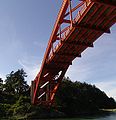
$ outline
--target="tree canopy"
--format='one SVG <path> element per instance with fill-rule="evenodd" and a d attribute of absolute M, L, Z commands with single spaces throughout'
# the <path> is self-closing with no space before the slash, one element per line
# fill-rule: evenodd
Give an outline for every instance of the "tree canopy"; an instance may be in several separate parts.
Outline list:
<path fill-rule="evenodd" d="M 73 116 L 73 117 L 81 114 L 83 115 L 88 114 L 95 113 L 102 109 L 111 108 L 111 109 L 116 108 L 116 103 L 114 99 L 107 96 L 105 92 L 102 91 L 94 85 L 83 83 L 76 81 L 77 82 L 72 82 L 68 77 L 63 79 L 63 80 L 55 97 L 55 101 L 53 105 L 53 107 L 49 108 L 45 106 L 35 106 L 31 105 L 30 96 L 30 87 L 25 80 L 27 76 L 23 69 L 21 69 L 14 72 L 13 70 L 10 74 L 6 75 L 6 80 L 5 78 L 4 83 L 1 77 L 0 80 L 0 119 L 4 118 L 6 119 L 10 119 L 12 118 L 13 120 L 18 119 L 18 118 L 23 120 L 28 119 L 48 118 L 53 117 L 66 117 Z"/>
<path fill-rule="evenodd" d="M 27 76 L 23 69 L 17 71 L 16 72 L 12 71 L 11 73 L 6 76 L 5 85 L 5 89 L 4 89 L 7 93 L 12 94 L 16 94 L 20 95 L 26 92 L 29 88 L 29 86 L 25 80 L 25 76 L 26 78 Z"/>
<path fill-rule="evenodd" d="M 91 112 L 95 112 L 101 109 L 105 109 L 116 108 L 116 103 L 114 99 L 113 98 L 109 98 L 104 92 L 99 89 L 94 85 L 88 84 L 84 82 L 85 83 L 77 82 L 73 82 L 69 79 L 65 78 L 64 79 L 62 82 L 61 86 L 60 86 L 56 96 L 56 103 L 59 107 L 60 110 L 68 115 L 76 115 L 84 112 L 85 113 L 89 111 Z"/>

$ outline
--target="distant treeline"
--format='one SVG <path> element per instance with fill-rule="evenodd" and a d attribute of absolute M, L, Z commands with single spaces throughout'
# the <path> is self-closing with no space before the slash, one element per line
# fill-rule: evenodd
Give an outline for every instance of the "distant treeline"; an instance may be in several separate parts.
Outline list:
<path fill-rule="evenodd" d="M 102 109 L 111 109 L 116 108 L 116 103 L 114 99 L 113 98 L 109 98 L 105 93 L 99 89 L 94 85 L 91 85 L 84 82 L 85 83 L 77 82 L 72 82 L 68 77 L 63 79 L 63 80 L 55 97 L 55 101 L 52 108 L 48 108 L 44 106 L 35 106 L 31 105 L 30 98 L 30 87 L 25 80 L 25 76 L 26 78 L 27 76 L 23 69 L 20 69 L 15 72 L 13 71 L 9 74 L 7 75 L 5 81 L 4 79 L 4 83 L 1 77 L 0 80 L 0 119 L 4 119 L 3 118 L 11 120 L 20 119 L 20 120 L 31 119 L 46 118 L 65 117 L 74 117 L 80 115 L 86 115 L 99 113 Z"/>

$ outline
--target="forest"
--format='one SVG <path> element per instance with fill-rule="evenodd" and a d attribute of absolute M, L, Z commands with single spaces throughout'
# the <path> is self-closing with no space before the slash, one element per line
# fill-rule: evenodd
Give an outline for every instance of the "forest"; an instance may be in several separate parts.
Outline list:
<path fill-rule="evenodd" d="M 52 107 L 49 107 L 37 105 L 35 106 L 31 104 L 30 95 L 30 87 L 27 83 L 25 79 L 27 75 L 23 69 L 18 70 L 14 72 L 13 70 L 10 74 L 7 74 L 5 79 L 4 81 L 1 77 L 0 80 L 0 119 L 17 120 L 23 120 L 27 119 L 29 120 L 43 118 L 49 118 L 68 117 L 74 117 L 82 115 L 83 116 L 88 115 L 101 114 L 103 109 L 115 109 L 116 107 L 116 102 L 112 97 L 108 97 L 104 91 L 102 91 L 94 85 L 89 84 L 84 82 L 84 83 L 78 82 L 80 81 L 72 82 L 69 77 L 64 77 L 57 93 L 55 97 L 55 99 L 54 103 Z"/>

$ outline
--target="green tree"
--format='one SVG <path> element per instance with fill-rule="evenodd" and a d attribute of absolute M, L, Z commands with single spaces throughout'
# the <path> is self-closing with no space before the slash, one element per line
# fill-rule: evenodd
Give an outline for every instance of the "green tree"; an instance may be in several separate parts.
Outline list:
<path fill-rule="evenodd" d="M 0 103 L 3 102 L 3 98 L 4 100 L 3 95 L 3 81 L 1 77 L 0 79 Z"/>
<path fill-rule="evenodd" d="M 2 93 L 3 89 L 3 81 L 1 77 L 0 79 L 0 93 Z"/>
<path fill-rule="evenodd" d="M 12 105 L 11 109 L 8 111 L 13 111 L 13 115 L 23 115 L 27 114 L 30 110 L 31 106 L 29 97 L 25 96 L 23 96 L 21 95 L 14 105 Z"/>
<path fill-rule="evenodd" d="M 10 94 L 15 94 L 19 95 L 24 94 L 29 90 L 29 86 L 25 80 L 25 76 L 26 78 L 27 76 L 23 69 L 17 71 L 16 72 L 12 71 L 11 73 L 6 76 L 5 85 L 5 91 Z"/>
<path fill-rule="evenodd" d="M 65 78 L 64 79 L 61 84 L 55 98 L 56 98 L 56 104 L 59 110 L 66 114 L 67 115 L 71 115 L 73 116 L 78 114 L 91 113 L 98 111 L 101 109 L 110 108 L 116 108 L 116 101 L 115 103 L 114 99 L 108 97 L 104 92 L 97 88 L 96 87 L 95 85 L 91 85 L 84 82 L 85 83 L 77 82 L 73 82 L 68 78 L 69 79 Z"/>

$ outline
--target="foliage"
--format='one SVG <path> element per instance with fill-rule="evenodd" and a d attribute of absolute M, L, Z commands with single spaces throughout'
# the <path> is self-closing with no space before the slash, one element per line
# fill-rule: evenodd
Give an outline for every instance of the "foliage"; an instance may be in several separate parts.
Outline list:
<path fill-rule="evenodd" d="M 17 71 L 16 72 L 12 71 L 11 73 L 6 76 L 5 84 L 3 84 L 3 80 L 1 78 L 0 81 L 0 93 L 1 91 L 0 98 L 0 117 L 4 117 L 8 116 L 6 117 L 14 116 L 18 114 L 19 115 L 23 115 L 27 113 L 27 112 L 30 108 L 31 104 L 30 105 L 29 89 L 29 85 L 26 83 L 25 78 L 27 76 L 23 69 Z"/>
<path fill-rule="evenodd" d="M 1 77 L 0 79 L 0 101 L 3 101 L 3 94 L 2 96 L 3 92 L 3 81 Z"/>
<path fill-rule="evenodd" d="M 31 106 L 30 101 L 30 99 L 28 97 L 24 96 L 20 96 L 20 97 L 16 102 L 11 108 L 12 110 L 13 108 L 13 115 L 26 115 L 24 114 L 28 113 L 28 111 L 29 111 Z"/>
<path fill-rule="evenodd" d="M 0 103 L 0 117 L 6 117 L 7 115 L 7 111 L 10 109 L 11 105 L 9 104 L 4 104 Z"/>
<path fill-rule="evenodd" d="M 10 94 L 15 94 L 19 95 L 23 94 L 27 91 L 29 87 L 26 82 L 25 80 L 25 76 L 26 78 L 27 76 L 23 69 L 17 71 L 16 72 L 12 71 L 11 73 L 6 76 L 5 85 L 5 91 Z"/>
<path fill-rule="evenodd" d="M 12 71 L 11 73 L 6 76 L 5 82 L 3 85 L 3 81 L 0 77 L 0 119 L 2 118 L 14 120 L 36 119 L 43 118 L 59 117 L 74 116 L 80 114 L 90 114 L 90 113 L 99 111 L 99 109 L 114 108 L 116 108 L 116 103 L 114 99 L 113 98 L 109 98 L 104 92 L 97 88 L 96 87 L 96 86 L 85 83 L 77 82 L 73 82 L 68 78 L 64 78 L 55 97 L 55 108 L 48 108 L 44 106 L 35 106 L 31 105 L 30 98 L 30 88 L 28 84 L 26 83 L 25 78 L 27 76 L 23 69 L 19 70 L 15 71 L 17 72 Z"/>
<path fill-rule="evenodd" d="M 116 108 L 116 103 L 114 99 L 113 98 L 109 98 L 104 92 L 97 88 L 93 85 L 88 84 L 84 82 L 84 83 L 77 82 L 73 82 L 66 78 L 64 78 L 64 80 L 62 82 L 61 86 L 60 86 L 56 96 L 56 103 L 58 107 L 59 105 L 59 110 L 63 112 L 67 115 L 71 115 L 73 116 L 79 114 L 87 113 L 88 115 L 88 112 L 91 113 L 98 111 L 100 109 L 112 108 Z"/>
<path fill-rule="evenodd" d="M 0 80 L 0 94 L 3 90 L 3 81 L 1 77 Z"/>

